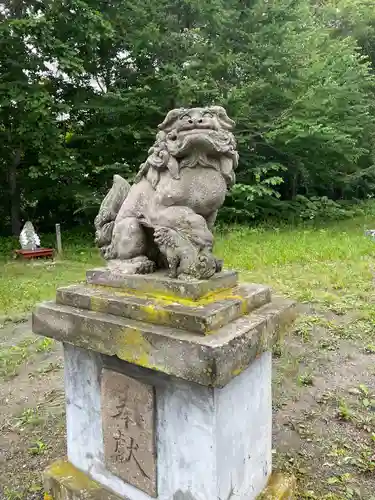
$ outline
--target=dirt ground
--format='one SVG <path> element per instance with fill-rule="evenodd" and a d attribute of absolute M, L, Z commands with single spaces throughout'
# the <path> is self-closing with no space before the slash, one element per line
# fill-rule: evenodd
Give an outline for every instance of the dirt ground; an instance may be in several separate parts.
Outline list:
<path fill-rule="evenodd" d="M 62 347 L 58 344 L 42 340 L 32 334 L 30 321 L 22 324 L 9 324 L 0 329 L 1 349 L 0 366 L 1 383 L 0 388 L 0 403 L 2 409 L 0 419 L 0 500 L 37 499 L 43 498 L 43 489 L 41 479 L 41 472 L 55 458 L 65 455 L 65 430 Z"/>
<path fill-rule="evenodd" d="M 275 352 L 274 363 L 274 467 L 291 472 L 297 476 L 299 488 L 298 499 L 356 499 L 375 500 L 375 345 L 363 344 L 358 335 L 347 335 L 352 317 L 332 314 L 319 315 L 305 305 L 293 330 L 286 338 L 279 352 Z M 62 349 L 59 344 L 32 335 L 29 322 L 18 324 L 8 324 L 0 328 L 0 400 L 2 409 L 0 419 L 0 500 L 43 499 L 41 473 L 48 463 L 65 454 L 65 438 Z M 361 328 L 361 322 L 355 322 L 356 328 Z"/>

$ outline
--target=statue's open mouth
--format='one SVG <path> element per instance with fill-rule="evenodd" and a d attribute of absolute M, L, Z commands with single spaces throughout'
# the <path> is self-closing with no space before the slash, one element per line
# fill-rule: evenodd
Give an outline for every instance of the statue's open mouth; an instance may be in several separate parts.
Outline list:
<path fill-rule="evenodd" d="M 208 134 L 213 132 L 217 132 L 212 128 L 200 128 L 197 126 L 198 127 L 186 130 L 180 130 L 178 135 L 181 136 L 191 135 L 198 134 Z"/>
<path fill-rule="evenodd" d="M 228 152 L 231 146 L 227 136 L 219 132 L 212 129 L 196 129 L 180 132 L 178 135 L 177 141 L 173 143 L 174 149 L 173 154 L 177 157 L 181 158 L 189 154 L 194 150 L 198 150 L 203 153 L 208 154 L 222 154 Z"/>

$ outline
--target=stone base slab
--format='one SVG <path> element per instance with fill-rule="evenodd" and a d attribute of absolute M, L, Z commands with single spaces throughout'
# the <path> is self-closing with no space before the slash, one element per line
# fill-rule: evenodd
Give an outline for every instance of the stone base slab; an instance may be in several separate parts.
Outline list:
<path fill-rule="evenodd" d="M 175 299 L 166 300 L 148 294 L 136 295 L 132 293 L 127 293 L 118 289 L 99 286 L 75 285 L 59 288 L 57 292 L 56 302 L 59 304 L 123 317 L 148 323 L 168 326 L 206 335 L 211 333 L 244 315 L 270 302 L 272 293 L 268 287 L 260 285 L 245 284 L 231 289 L 216 293 L 214 297 L 198 301 Z"/>
<path fill-rule="evenodd" d="M 295 306 L 293 302 L 276 298 L 271 302 L 217 330 L 214 334 L 205 336 L 187 332 L 176 328 L 161 326 L 103 313 L 75 308 L 50 302 L 39 305 L 33 315 L 33 332 L 100 353 L 112 356 L 116 356 L 122 360 L 196 383 L 212 387 L 222 387 L 242 372 L 263 352 L 270 350 L 278 340 L 280 333 L 295 317 Z"/>
<path fill-rule="evenodd" d="M 121 497 L 111 492 L 72 465 L 71 462 L 60 460 L 55 462 L 47 468 L 44 474 L 45 500 L 129 500 L 125 497 Z M 295 500 L 296 481 L 294 477 L 279 473 L 273 473 L 266 489 L 259 495 L 258 500 Z"/>
<path fill-rule="evenodd" d="M 237 273 L 233 271 L 223 271 L 216 274 L 208 280 L 191 280 L 187 281 L 169 278 L 167 272 L 160 271 L 150 274 L 131 274 L 121 273 L 121 271 L 109 268 L 97 268 L 86 272 L 87 283 L 112 287 L 122 288 L 131 292 L 148 293 L 157 293 L 163 296 L 170 297 L 178 297 L 187 299 L 198 300 L 209 294 L 220 290 L 232 288 L 237 285 L 238 279 Z"/>
<path fill-rule="evenodd" d="M 57 461 L 47 468 L 44 474 L 45 500 L 124 500 L 124 497 L 120 497 L 104 488 L 98 483 L 90 478 L 67 461 Z"/>
<path fill-rule="evenodd" d="M 267 487 L 264 491 L 258 498 L 258 500 L 295 500 L 296 481 L 295 476 L 287 475 L 283 473 L 273 473 L 271 476 Z"/>

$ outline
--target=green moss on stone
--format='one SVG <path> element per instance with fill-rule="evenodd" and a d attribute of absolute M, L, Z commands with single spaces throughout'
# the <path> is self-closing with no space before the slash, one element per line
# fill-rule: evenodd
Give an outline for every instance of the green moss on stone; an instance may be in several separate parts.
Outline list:
<path fill-rule="evenodd" d="M 294 476 L 287 475 L 282 473 L 273 473 L 269 481 L 267 488 L 258 496 L 258 500 L 293 500 L 295 497 L 296 481 Z"/>
<path fill-rule="evenodd" d="M 99 296 L 95 296 L 93 294 L 90 298 L 90 308 L 92 311 L 99 312 L 107 312 L 108 306 L 108 300 L 103 297 Z"/>
<path fill-rule="evenodd" d="M 241 295 L 236 294 L 236 289 L 228 288 L 219 289 L 209 293 L 196 300 L 186 298 L 182 298 L 173 294 L 169 295 L 153 291 L 152 292 L 142 291 L 142 292 L 126 288 L 118 289 L 103 285 L 91 285 L 89 286 L 94 289 L 101 290 L 110 291 L 113 295 L 121 297 L 133 297 L 154 299 L 155 303 L 161 306 L 166 306 L 174 304 L 178 304 L 194 308 L 207 305 L 217 301 L 239 299 L 242 303 L 244 300 Z"/>
<path fill-rule="evenodd" d="M 61 460 L 48 467 L 44 474 L 46 491 L 44 498 L 46 500 L 66 500 L 70 499 L 75 500 L 121 500 L 118 496 L 105 489 L 101 485 L 73 466 L 70 462 Z"/>
<path fill-rule="evenodd" d="M 126 328 L 122 337 L 117 341 L 117 351 L 116 353 L 119 358 L 132 363 L 145 367 L 150 367 L 149 362 L 151 346 L 149 342 L 144 337 L 140 331 L 136 328 Z"/>
<path fill-rule="evenodd" d="M 67 488 L 73 491 L 90 491 L 100 489 L 101 487 L 98 483 L 92 480 L 85 474 L 73 466 L 70 462 L 61 460 L 53 463 L 45 472 L 45 477 L 52 479 L 60 483 Z"/>

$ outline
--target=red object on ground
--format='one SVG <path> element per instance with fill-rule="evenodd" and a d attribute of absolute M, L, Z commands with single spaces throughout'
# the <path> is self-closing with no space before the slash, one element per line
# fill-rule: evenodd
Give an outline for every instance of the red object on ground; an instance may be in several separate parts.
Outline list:
<path fill-rule="evenodd" d="M 35 250 L 23 250 L 23 249 L 14 251 L 18 257 L 19 256 L 23 257 L 24 259 L 43 258 L 53 257 L 54 249 L 48 248 L 39 248 Z"/>

